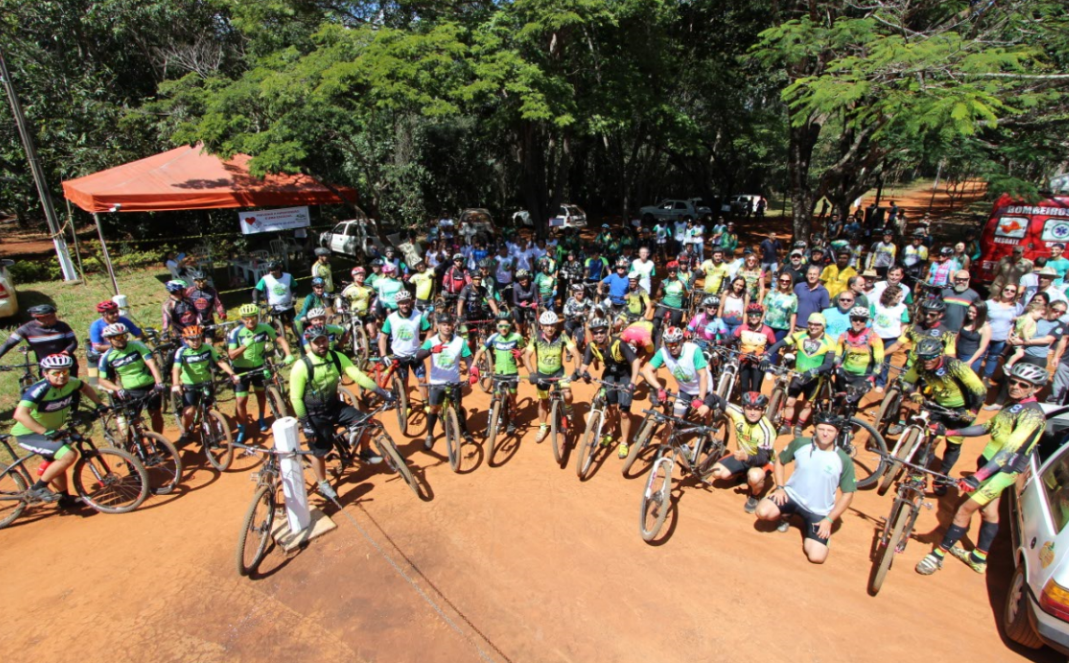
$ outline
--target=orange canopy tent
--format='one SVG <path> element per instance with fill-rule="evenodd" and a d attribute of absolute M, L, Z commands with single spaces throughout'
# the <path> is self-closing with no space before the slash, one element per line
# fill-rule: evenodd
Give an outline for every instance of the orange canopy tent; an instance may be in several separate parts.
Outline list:
<path fill-rule="evenodd" d="M 199 145 L 185 146 L 62 183 L 65 197 L 83 210 L 94 213 L 111 211 L 132 212 L 164 211 L 248 207 L 290 206 L 357 202 L 357 193 L 353 188 L 328 186 L 307 175 L 268 175 L 262 178 L 251 176 L 248 167 L 251 156 L 239 154 L 226 161 L 205 151 Z"/>

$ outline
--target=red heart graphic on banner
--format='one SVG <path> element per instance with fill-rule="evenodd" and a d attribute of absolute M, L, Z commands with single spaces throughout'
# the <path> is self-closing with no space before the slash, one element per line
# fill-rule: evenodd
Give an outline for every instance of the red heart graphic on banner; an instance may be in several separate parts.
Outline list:
<path fill-rule="evenodd" d="M 255 224 L 257 218 L 253 217 L 246 217 L 245 221 L 246 221 L 247 224 L 251 225 Z"/>

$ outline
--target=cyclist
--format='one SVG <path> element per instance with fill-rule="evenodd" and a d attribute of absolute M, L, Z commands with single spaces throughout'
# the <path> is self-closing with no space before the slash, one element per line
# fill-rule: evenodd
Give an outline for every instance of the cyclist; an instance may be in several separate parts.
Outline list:
<path fill-rule="evenodd" d="M 559 275 L 561 282 L 561 292 L 573 292 L 575 285 L 582 285 L 584 273 L 584 268 L 583 263 L 578 260 L 576 251 L 572 250 L 568 250 L 565 257 L 560 266 Z"/>
<path fill-rule="evenodd" d="M 310 464 L 318 483 L 319 492 L 329 499 L 336 499 L 337 495 L 326 479 L 325 457 L 332 451 L 336 428 L 363 420 L 365 415 L 338 398 L 338 385 L 344 374 L 362 388 L 369 390 L 388 402 L 395 400 L 393 394 L 378 387 L 373 380 L 356 367 L 341 353 L 330 350 L 328 334 L 322 326 L 308 326 L 303 335 L 311 350 L 293 365 L 290 376 L 290 402 L 312 454 Z M 370 451 L 370 436 L 364 436 L 360 443 L 359 457 L 365 464 L 376 464 L 382 462 L 382 458 Z"/>
<path fill-rule="evenodd" d="M 618 457 L 622 459 L 628 455 L 632 422 L 631 409 L 634 385 L 638 383 L 640 375 L 641 358 L 635 347 L 616 336 L 609 336 L 609 323 L 605 318 L 597 317 L 590 321 L 591 342 L 586 348 L 581 364 L 573 378 L 583 377 L 589 384 L 590 378 L 589 367 L 600 362 L 603 368 L 602 381 L 626 387 L 626 390 L 610 389 L 606 391 L 607 408 L 605 434 L 599 443 L 605 446 L 611 443 L 611 433 L 616 427 L 616 418 L 619 414 L 619 430 Z"/>
<path fill-rule="evenodd" d="M 309 319 L 309 312 L 315 308 L 330 313 L 332 308 L 332 302 L 330 296 L 326 294 L 326 284 L 323 278 L 319 277 L 312 277 L 311 282 L 312 292 L 305 297 L 303 301 L 297 316 L 299 326 L 310 324 L 314 324 Z"/>
<path fill-rule="evenodd" d="M 464 256 L 459 253 L 452 255 L 452 265 L 445 269 L 442 276 L 442 293 L 448 307 L 458 296 L 461 291 L 470 281 L 468 271 L 463 267 L 464 261 Z"/>
<path fill-rule="evenodd" d="M 378 317 L 381 320 L 398 309 L 394 299 L 398 293 L 405 289 L 402 281 L 397 278 L 398 273 L 397 268 L 392 262 L 385 262 L 382 267 L 382 276 L 372 286 L 377 292 L 376 308 Z"/>
<path fill-rule="evenodd" d="M 789 348 L 794 352 L 784 355 L 784 360 L 794 360 L 794 370 L 800 373 L 789 384 L 779 434 L 790 433 L 793 425 L 795 437 L 800 435 L 811 413 L 812 400 L 820 384 L 821 376 L 833 370 L 836 356 L 836 342 L 825 334 L 826 323 L 821 313 L 811 313 L 807 322 L 807 330 L 794 333 L 777 342 L 769 348 L 768 355 L 773 358 L 781 349 Z M 805 398 L 805 404 L 795 420 L 795 408 L 799 397 Z M 768 370 L 769 364 L 762 364 L 762 370 Z"/>
<path fill-rule="evenodd" d="M 235 385 L 240 384 L 240 379 L 233 370 L 212 345 L 204 343 L 204 329 L 197 324 L 185 328 L 182 333 L 183 345 L 175 351 L 171 380 L 172 392 L 177 395 L 181 394 L 184 407 L 182 418 L 182 431 L 176 444 L 183 445 L 189 442 L 189 433 L 196 407 L 199 404 L 203 385 L 212 385 L 211 363 L 230 376 Z"/>
<path fill-rule="evenodd" d="M 33 385 L 21 395 L 13 416 L 16 423 L 9 432 L 21 448 L 41 456 L 50 463 L 43 469 L 40 477 L 30 488 L 30 493 L 35 499 L 47 502 L 57 502 L 62 509 L 79 506 L 80 500 L 69 495 L 66 471 L 78 460 L 78 452 L 66 444 L 60 429 L 66 422 L 69 413 L 75 409 L 82 394 L 97 405 L 98 411 L 104 407 L 99 395 L 86 383 L 70 375 L 74 363 L 71 357 L 65 354 L 45 355 L 39 363 L 43 379 Z M 53 492 L 47 487 L 53 483 L 58 491 Z"/>
<path fill-rule="evenodd" d="M 589 256 L 583 263 L 584 269 L 584 277 L 587 283 L 591 285 L 598 283 L 607 275 L 608 269 L 608 260 L 601 256 L 601 248 L 596 244 L 588 248 Z"/>
<path fill-rule="evenodd" d="M 422 362 L 430 357 L 430 372 L 428 402 L 430 406 L 427 422 L 427 432 L 423 447 L 429 452 L 434 447 L 434 429 L 438 421 L 442 405 L 445 401 L 447 388 L 453 386 L 451 399 L 458 412 L 458 422 L 465 440 L 470 443 L 473 439 L 467 427 L 466 416 L 462 404 L 463 389 L 460 379 L 460 360 L 465 361 L 469 372 L 474 365 L 471 350 L 467 342 L 461 337 L 455 334 L 456 319 L 448 313 L 444 313 L 437 319 L 437 334 L 429 337 L 424 341 L 416 355 L 416 360 Z"/>
<path fill-rule="evenodd" d="M 327 330 L 330 341 L 330 349 L 335 349 L 339 346 L 345 346 L 349 339 L 348 334 L 348 330 L 341 326 L 337 325 L 327 324 L 327 311 L 322 308 L 315 308 L 308 311 L 307 316 L 307 326 L 313 326 L 315 325 L 322 326 Z M 300 340 L 301 344 L 307 353 L 307 345 L 302 336 Z"/>
<path fill-rule="evenodd" d="M 516 414 L 516 398 L 518 383 L 519 363 L 522 357 L 524 340 L 522 336 L 514 330 L 511 315 L 502 311 L 496 314 L 496 330 L 477 351 L 469 369 L 470 373 L 478 379 L 478 365 L 483 353 L 493 352 L 493 376 L 517 377 L 517 382 L 510 382 L 507 386 L 510 416 L 507 422 L 506 434 L 513 434 L 516 429 L 514 418 Z"/>
<path fill-rule="evenodd" d="M 750 303 L 746 308 L 746 318 L 744 323 L 735 329 L 728 341 L 739 343 L 741 353 L 739 371 L 739 385 L 740 393 L 760 390 L 763 379 L 763 371 L 759 368 L 762 358 L 768 356 L 768 350 L 776 344 L 774 331 L 762 321 L 764 309 L 759 303 Z"/>
<path fill-rule="evenodd" d="M 628 288 L 624 296 L 625 304 L 624 311 L 627 321 L 632 322 L 642 319 L 650 319 L 653 315 L 653 302 L 646 290 L 640 286 L 641 276 L 638 272 L 633 271 L 628 274 Z"/>
<path fill-rule="evenodd" d="M 555 273 L 554 265 L 555 261 L 547 257 L 542 257 L 537 262 L 538 273 L 534 276 L 534 286 L 538 294 L 539 302 L 540 307 L 552 311 L 555 307 L 555 297 L 557 293 L 557 280 Z"/>
<path fill-rule="evenodd" d="M 936 338 L 943 344 L 945 354 L 952 357 L 956 355 L 956 333 L 941 322 L 947 307 L 942 299 L 931 298 L 924 301 L 921 306 L 921 314 L 916 322 L 907 326 L 899 339 L 899 343 L 909 343 L 911 349 L 915 349 L 922 338 Z M 906 363 L 907 368 L 913 365 L 914 361 L 913 353 L 910 353 Z"/>
<path fill-rule="evenodd" d="M 942 343 L 938 339 L 928 338 L 920 341 L 914 352 L 918 360 L 902 377 L 907 389 L 920 384 L 921 390 L 911 395 L 914 400 L 922 401 L 926 394 L 939 405 L 954 411 L 954 415 L 932 413 L 931 421 L 955 429 L 965 428 L 973 423 L 987 396 L 987 391 L 980 379 L 966 363 L 950 356 L 945 356 Z M 960 455 L 963 438 L 959 436 L 947 437 L 947 444 L 940 470 L 941 474 L 949 474 Z M 888 429 L 889 434 L 900 434 L 903 428 L 904 410 L 899 412 L 899 422 Z M 935 494 L 946 495 L 947 486 L 940 481 L 935 487 Z"/>
<path fill-rule="evenodd" d="M 119 306 L 113 300 L 106 300 L 96 304 L 96 310 L 101 316 L 91 323 L 89 329 L 89 340 L 91 348 L 87 348 L 87 353 L 90 349 L 98 353 L 102 353 L 113 347 L 103 335 L 103 331 L 107 326 L 120 323 L 125 326 L 129 335 L 136 339 L 140 340 L 143 334 L 141 329 L 127 317 L 121 315 Z"/>
<path fill-rule="evenodd" d="M 689 291 L 687 284 L 679 275 L 679 262 L 671 261 L 666 265 L 667 275 L 660 283 L 658 287 L 656 310 L 654 321 L 655 327 L 658 333 L 667 316 L 669 326 L 676 327 L 681 324 L 684 313 L 682 309 L 684 299 Z"/>
<path fill-rule="evenodd" d="M 194 284 L 185 291 L 185 298 L 193 304 L 194 308 L 198 311 L 202 325 L 213 325 L 217 314 L 222 322 L 228 318 L 226 310 L 216 289 L 208 285 L 207 277 L 202 271 L 194 270 L 189 275 Z"/>
<path fill-rule="evenodd" d="M 667 393 L 656 377 L 655 371 L 662 366 L 666 366 L 676 382 L 678 394 L 673 404 L 673 412 L 676 417 L 684 417 L 691 408 L 700 409 L 712 389 L 712 379 L 706 359 L 696 344 L 684 341 L 683 329 L 673 326 L 666 328 L 662 337 L 663 345 L 641 369 L 642 376 L 649 386 L 656 391 L 656 398 L 650 397 L 654 404 L 667 400 Z M 672 426 L 670 422 L 662 434 L 666 437 L 671 433 Z"/>
<path fill-rule="evenodd" d="M 435 275 L 433 268 L 429 267 L 423 258 L 418 258 L 415 263 L 413 273 L 409 278 L 409 282 L 413 284 L 415 288 L 415 309 L 423 313 L 430 308 L 434 293 Z"/>
<path fill-rule="evenodd" d="M 611 308 L 611 314 L 615 315 L 624 311 L 628 303 L 627 296 L 629 288 L 628 270 L 631 262 L 625 258 L 619 258 L 615 264 L 615 273 L 609 274 L 598 283 L 598 295 L 599 299 L 606 295 Z"/>
<path fill-rule="evenodd" d="M 703 291 L 708 294 L 715 295 L 719 294 L 725 281 L 729 274 L 729 265 L 723 261 L 724 253 L 722 248 L 713 247 L 710 258 L 701 263 L 700 268 L 704 275 L 703 282 Z"/>
<path fill-rule="evenodd" d="M 372 305 L 375 298 L 375 290 L 366 284 L 366 271 L 364 267 L 356 266 L 351 271 L 353 282 L 344 288 L 341 295 L 348 302 L 351 314 L 363 323 L 370 339 L 376 335 L 375 323 Z"/>
<path fill-rule="evenodd" d="M 516 279 L 513 284 L 512 295 L 513 306 L 512 311 L 517 327 L 521 334 L 528 336 L 528 323 L 537 315 L 537 290 L 532 282 L 530 273 L 526 269 L 521 269 L 516 272 Z"/>
<path fill-rule="evenodd" d="M 580 348 L 584 347 L 586 321 L 595 308 L 590 300 L 586 299 L 585 288 L 582 283 L 574 282 L 571 285 L 572 296 L 565 303 L 563 307 L 564 331 L 576 344 Z"/>
<path fill-rule="evenodd" d="M 273 327 L 265 323 L 257 323 L 258 309 L 254 304 L 244 304 L 239 309 L 241 324 L 229 331 L 227 338 L 227 352 L 235 371 L 240 376 L 235 390 L 236 398 L 237 442 L 242 443 L 246 437 L 246 422 L 251 420 L 247 410 L 250 385 L 255 393 L 259 411 L 258 425 L 261 432 L 265 432 L 269 429 L 265 419 L 266 408 L 265 385 L 265 377 L 262 371 L 265 363 L 265 351 L 268 343 L 277 343 L 284 353 L 286 365 L 292 364 L 295 360 L 288 342 L 284 337 L 278 337 Z"/>
<path fill-rule="evenodd" d="M 378 281 L 383 277 L 383 270 L 384 262 L 382 258 L 375 258 L 370 262 L 371 274 L 367 276 L 365 283 L 366 285 L 374 290 Z"/>
<path fill-rule="evenodd" d="M 917 564 L 916 570 L 923 575 L 929 575 L 940 569 L 947 551 L 964 561 L 979 574 L 986 571 L 988 553 L 998 531 L 1000 495 L 1006 488 L 1015 485 L 1020 474 L 1027 469 L 1029 456 L 1037 446 L 1045 427 L 1045 416 L 1035 396 L 1046 383 L 1048 377 L 1045 368 L 1030 364 L 1018 363 L 1011 369 L 1009 377 L 1009 402 L 989 422 L 945 431 L 943 425 L 935 424 L 936 432 L 952 437 L 976 437 L 990 435 L 990 439 L 977 461 L 977 473 L 958 481 L 959 491 L 970 495 L 957 509 L 952 523 L 938 546 Z M 967 533 L 973 514 L 981 511 L 982 521 L 974 550 L 968 553 L 958 543 Z"/>
<path fill-rule="evenodd" d="M 138 400 L 149 397 L 144 404 L 150 413 L 151 427 L 154 432 L 162 434 L 164 426 L 160 393 L 166 390 L 161 373 L 148 347 L 137 341 L 128 341 L 129 331 L 123 323 L 114 323 L 103 329 L 103 336 L 109 343 L 109 349 L 101 355 L 98 364 L 100 388 L 109 392 L 119 401 L 130 400 Z M 139 413 L 141 406 L 137 407 Z"/>
<path fill-rule="evenodd" d="M 707 295 L 702 299 L 698 313 L 690 321 L 687 328 L 696 344 L 704 350 L 728 337 L 728 330 L 722 319 L 717 316 L 720 305 L 720 298 L 715 295 Z"/>
<path fill-rule="evenodd" d="M 476 272 L 470 275 L 470 281 L 460 292 L 457 300 L 455 313 L 458 320 L 483 321 L 491 319 L 491 315 L 497 316 L 498 308 L 497 302 L 492 291 L 485 283 L 481 272 Z"/>
<path fill-rule="evenodd" d="M 420 344 L 422 334 L 430 329 L 430 323 L 424 314 L 414 310 L 412 296 L 406 291 L 400 291 L 395 299 L 399 309 L 387 316 L 378 339 L 379 352 L 385 368 L 389 368 L 393 362 L 397 362 L 396 370 L 407 393 L 409 368 L 413 370 L 417 379 L 422 380 L 425 374 L 423 362 L 416 359 Z"/>
<path fill-rule="evenodd" d="M 494 262 L 490 257 L 484 257 L 478 261 L 477 266 L 478 272 L 482 278 L 482 284 L 489 294 L 491 298 L 500 303 L 502 295 L 493 276 Z"/>
<path fill-rule="evenodd" d="M 334 292 L 332 277 L 332 269 L 329 260 L 331 253 L 330 249 L 323 247 L 317 247 L 314 252 L 316 259 L 311 268 L 310 275 L 314 281 L 317 278 L 321 279 L 324 285 L 324 293 L 329 294 Z"/>
<path fill-rule="evenodd" d="M 384 256 L 383 261 L 384 273 L 386 270 L 386 265 L 392 265 L 393 268 L 392 273 L 407 277 L 409 272 L 409 268 L 400 257 L 396 257 L 396 249 L 392 246 L 386 246 L 384 250 Z"/>
<path fill-rule="evenodd" d="M 876 373 L 884 361 L 884 345 L 878 335 L 868 326 L 870 319 L 870 309 L 863 306 L 855 306 L 849 312 L 850 328 L 841 334 L 836 342 L 836 350 L 838 370 L 834 373 L 837 391 L 847 391 L 849 386 L 859 386 L 865 384 L 870 389 L 874 386 Z M 857 393 L 858 400 L 869 390 L 864 388 Z"/>
<path fill-rule="evenodd" d="M 26 309 L 33 319 L 17 328 L 0 347 L 0 358 L 25 339 L 39 361 L 45 357 L 56 354 L 65 354 L 70 357 L 72 362 L 68 369 L 72 376 L 77 376 L 78 365 L 73 355 L 79 345 L 73 329 L 66 323 L 58 319 L 56 307 L 50 304 L 43 304 Z"/>
<path fill-rule="evenodd" d="M 541 442 L 546 438 L 549 432 L 548 416 L 550 408 L 549 397 L 550 384 L 547 379 L 558 379 L 564 398 L 564 428 L 570 426 L 572 395 L 569 382 L 565 376 L 565 355 L 577 355 L 578 351 L 574 343 L 566 335 L 562 334 L 558 316 L 553 311 L 544 311 L 538 319 L 539 331 L 531 340 L 525 351 L 524 362 L 529 372 L 529 380 L 536 383 L 537 393 L 539 401 L 539 432 L 536 437 L 536 442 Z"/>
<path fill-rule="evenodd" d="M 162 330 L 170 332 L 175 336 L 181 336 L 184 329 L 189 326 L 202 324 L 200 315 L 193 303 L 184 295 L 188 288 L 187 282 L 182 280 L 171 280 L 166 283 L 165 287 L 169 295 L 167 300 L 162 304 Z"/>
<path fill-rule="evenodd" d="M 805 523 L 803 548 L 809 562 L 820 564 L 826 560 L 829 551 L 828 545 L 834 524 L 850 506 L 856 489 L 856 480 L 853 463 L 849 456 L 836 445 L 836 439 L 847 422 L 835 417 L 828 416 L 818 419 L 813 438 L 796 437 L 777 457 L 773 469 L 775 489 L 759 503 L 756 512 L 758 520 L 779 522 L 778 531 L 786 532 L 790 524 L 783 516 L 799 515 Z M 795 462 L 795 469 L 790 478 L 785 481 L 785 464 Z"/>
<path fill-rule="evenodd" d="M 271 260 L 268 264 L 268 273 L 262 277 L 253 290 L 253 304 L 258 303 L 260 295 L 266 294 L 267 303 L 274 315 L 285 325 L 289 327 L 295 338 L 301 338 L 295 324 L 296 313 L 294 307 L 293 278 L 289 273 L 283 273 L 282 263 L 277 260 Z"/>
<path fill-rule="evenodd" d="M 765 414 L 769 399 L 765 395 L 752 391 L 741 394 L 741 407 L 728 403 L 712 391 L 707 398 L 704 411 L 699 408 L 699 414 L 704 416 L 711 406 L 722 410 L 730 420 L 734 429 L 738 450 L 720 460 L 712 467 L 712 475 L 714 479 L 727 480 L 744 477 L 751 491 L 743 508 L 746 513 L 754 513 L 758 505 L 774 452 L 774 442 L 777 436 L 775 427 Z"/>

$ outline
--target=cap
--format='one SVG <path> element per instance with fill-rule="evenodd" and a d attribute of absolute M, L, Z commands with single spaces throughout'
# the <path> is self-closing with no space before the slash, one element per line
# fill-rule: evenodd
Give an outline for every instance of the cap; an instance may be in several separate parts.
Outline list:
<path fill-rule="evenodd" d="M 867 278 L 871 277 L 874 278 L 878 278 L 878 273 L 873 269 L 865 269 L 861 275 Z"/>
<path fill-rule="evenodd" d="M 816 312 L 811 313 L 807 321 L 807 324 L 817 323 L 823 326 L 826 326 L 826 320 L 822 313 Z"/>
<path fill-rule="evenodd" d="M 804 257 L 804 252 L 799 250 L 794 250 L 790 253 L 789 257 Z"/>

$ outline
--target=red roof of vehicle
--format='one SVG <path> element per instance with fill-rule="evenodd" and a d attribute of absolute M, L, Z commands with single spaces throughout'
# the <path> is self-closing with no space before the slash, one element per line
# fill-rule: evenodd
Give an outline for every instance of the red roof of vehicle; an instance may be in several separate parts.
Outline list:
<path fill-rule="evenodd" d="M 89 212 L 108 212 L 118 203 L 122 212 L 257 207 L 272 207 L 357 202 L 357 192 L 351 188 L 326 185 L 307 175 L 268 175 L 262 178 L 251 176 L 248 166 L 251 156 L 239 154 L 226 161 L 205 151 L 199 145 L 185 146 L 83 177 L 63 182 L 64 196 L 82 209 Z"/>

